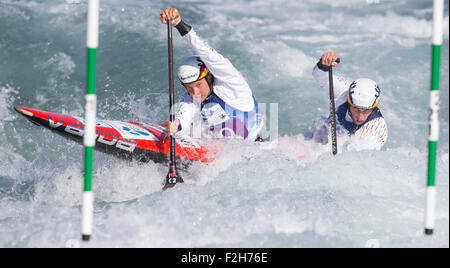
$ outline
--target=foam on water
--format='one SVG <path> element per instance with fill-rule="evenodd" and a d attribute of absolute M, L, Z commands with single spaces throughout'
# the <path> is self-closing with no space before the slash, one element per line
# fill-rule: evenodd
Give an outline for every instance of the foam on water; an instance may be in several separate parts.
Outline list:
<path fill-rule="evenodd" d="M 158 20 L 159 11 L 171 4 L 178 7 L 183 17 L 215 48 L 231 60 L 247 79 L 258 101 L 278 104 L 279 138 L 276 142 L 255 144 L 227 141 L 214 162 L 208 164 L 196 163 L 182 173 L 185 183 L 163 192 L 160 187 L 167 173 L 167 165 L 127 162 L 96 152 L 94 176 L 95 216 L 93 241 L 80 246 L 105 247 L 449 247 L 448 38 L 448 2 L 446 6 L 441 76 L 441 127 L 437 167 L 437 205 L 436 234 L 430 238 L 423 235 L 423 221 L 426 179 L 431 22 L 431 7 L 421 1 L 297 1 L 279 0 L 261 1 L 229 0 L 151 2 L 114 0 L 100 3 L 100 44 L 97 70 L 98 118 L 162 123 L 168 115 L 166 29 Z M 13 110 L 14 105 L 83 116 L 84 100 L 86 1 L 22 1 L 0 0 L 0 198 L 0 247 L 56 247 L 79 246 L 81 214 L 82 166 L 82 147 L 27 121 Z M 329 153 L 329 145 L 316 144 L 305 139 L 302 134 L 317 118 L 328 114 L 327 92 L 319 88 L 311 75 L 312 68 L 322 53 L 329 50 L 338 51 L 343 63 L 334 71 L 348 78 L 371 77 L 379 83 L 382 90 L 381 109 L 388 123 L 389 139 L 382 151 L 341 152 L 336 158 Z M 192 53 L 176 33 L 174 42 L 176 63 Z M 177 97 L 185 90 L 180 85 L 176 85 Z"/>

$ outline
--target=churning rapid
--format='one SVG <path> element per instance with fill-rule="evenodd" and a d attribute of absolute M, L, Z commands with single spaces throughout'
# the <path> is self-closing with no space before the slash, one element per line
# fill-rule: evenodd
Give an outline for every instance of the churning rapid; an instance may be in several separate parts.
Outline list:
<path fill-rule="evenodd" d="M 432 1 L 410 0 L 380 0 L 300 1 L 278 0 L 254 1 L 241 0 L 173 1 L 101 1 L 99 46 L 97 60 L 97 117 L 110 120 L 132 120 L 151 123 L 168 120 L 167 28 L 158 19 L 161 10 L 170 6 L 177 7 L 184 19 L 214 48 L 229 59 L 247 80 L 258 102 L 267 104 L 267 126 L 278 126 L 278 144 L 244 144 L 232 141 L 210 164 L 195 163 L 182 174 L 185 182 L 168 191 L 160 191 L 169 167 L 164 164 L 129 162 L 100 153 L 95 154 L 94 187 L 95 199 L 94 231 L 91 243 L 80 243 L 83 147 L 43 128 L 35 126 L 14 111 L 14 105 L 83 117 L 85 86 L 87 0 L 46 1 L 36 0 L 0 0 L 0 247 L 58 247 L 75 246 L 108 247 L 449 247 L 449 55 L 448 0 L 445 9 L 441 72 L 440 138 L 437 159 L 437 206 L 435 235 L 428 237 L 423 236 L 423 228 L 428 150 L 428 132 L 432 14 Z M 376 81 L 381 89 L 381 108 L 389 129 L 389 138 L 381 151 L 346 152 L 333 156 L 328 145 L 319 145 L 305 139 L 303 134 L 316 119 L 329 114 L 328 92 L 321 89 L 310 73 L 318 60 L 325 51 L 336 51 L 342 62 L 333 72 L 350 79 L 368 77 Z M 176 63 L 193 53 L 174 31 L 174 59 Z M 181 85 L 176 85 L 175 93 L 178 98 L 185 90 Z M 278 120 L 268 120 L 276 108 Z"/>

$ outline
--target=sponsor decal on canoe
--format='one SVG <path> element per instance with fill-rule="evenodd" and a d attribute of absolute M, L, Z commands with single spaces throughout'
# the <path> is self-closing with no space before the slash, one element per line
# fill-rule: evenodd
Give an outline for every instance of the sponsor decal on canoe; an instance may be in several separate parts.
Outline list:
<path fill-rule="evenodd" d="M 97 142 L 112 146 L 115 145 L 117 148 L 132 152 L 135 150 L 137 144 L 136 141 L 122 137 L 118 137 L 111 133 L 104 131 L 100 131 L 96 130 L 97 136 Z M 48 116 L 49 127 L 54 128 L 65 127 L 64 131 L 73 135 L 82 136 L 84 135 L 84 126 L 62 120 L 55 122 L 51 116 Z M 107 128 L 111 128 L 110 126 Z"/>
<path fill-rule="evenodd" d="M 154 141 L 159 141 L 161 140 L 152 133 L 145 129 L 134 124 L 129 123 L 125 122 L 115 122 L 109 121 L 108 123 L 112 125 L 114 129 L 118 131 L 122 136 L 123 138 L 128 139 L 136 139 Z"/>

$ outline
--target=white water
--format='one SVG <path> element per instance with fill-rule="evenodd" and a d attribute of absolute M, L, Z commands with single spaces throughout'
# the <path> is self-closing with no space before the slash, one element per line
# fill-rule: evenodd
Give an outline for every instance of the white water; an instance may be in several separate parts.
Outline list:
<path fill-rule="evenodd" d="M 423 1 L 292 1 L 282 0 L 260 1 L 171 1 L 180 11 L 183 17 L 214 47 L 231 60 L 247 79 L 259 102 L 279 104 L 279 146 L 230 144 L 210 165 L 195 164 L 183 176 L 185 182 L 168 191 L 161 192 L 161 183 L 167 172 L 166 165 L 130 163 L 96 153 L 94 189 L 96 199 L 93 240 L 87 244 L 80 243 L 82 171 L 82 147 L 32 124 L 13 111 L 17 105 L 82 116 L 84 101 L 85 21 L 86 1 L 0 1 L 0 198 L 0 247 L 56 247 L 77 246 L 102 247 L 362 247 L 376 245 L 383 247 L 449 247 L 449 234 L 448 31 L 445 26 L 441 76 L 441 127 L 437 167 L 437 186 L 438 198 L 435 236 L 423 236 L 423 221 L 426 179 L 431 22 L 431 5 Z M 101 4 L 100 44 L 98 59 L 98 112 L 100 118 L 118 120 L 163 121 L 167 118 L 166 28 L 159 23 L 158 14 L 170 2 L 132 1 L 108 1 Z M 343 62 L 335 71 L 349 78 L 370 77 L 379 82 L 382 92 L 381 109 L 387 121 L 390 135 L 387 143 L 381 151 L 346 152 L 334 157 L 322 147 L 303 140 L 301 133 L 319 116 L 326 116 L 328 111 L 327 92 L 322 91 L 311 76 L 312 67 L 324 51 L 337 50 Z M 192 53 L 176 34 L 175 43 L 175 62 Z M 299 154 L 308 156 L 307 162 L 298 159 Z M 448 2 L 444 21 L 448 25 Z M 177 85 L 176 95 L 184 90 Z"/>

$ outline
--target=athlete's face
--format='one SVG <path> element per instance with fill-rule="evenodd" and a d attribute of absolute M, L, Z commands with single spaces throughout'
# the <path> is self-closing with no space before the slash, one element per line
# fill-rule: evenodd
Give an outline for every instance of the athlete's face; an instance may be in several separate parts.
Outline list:
<path fill-rule="evenodd" d="M 364 109 L 359 109 L 354 107 L 350 105 L 350 108 L 351 116 L 355 124 L 359 126 L 360 125 L 364 123 L 368 118 L 372 112 L 373 109 L 366 110 Z"/>
<path fill-rule="evenodd" d="M 206 80 L 206 78 L 201 79 L 201 80 L 186 84 L 183 84 L 186 89 L 190 95 L 192 97 L 197 100 L 199 100 L 196 98 L 199 98 L 201 102 L 205 101 L 207 97 L 208 97 L 210 93 L 210 89 L 208 84 Z"/>

